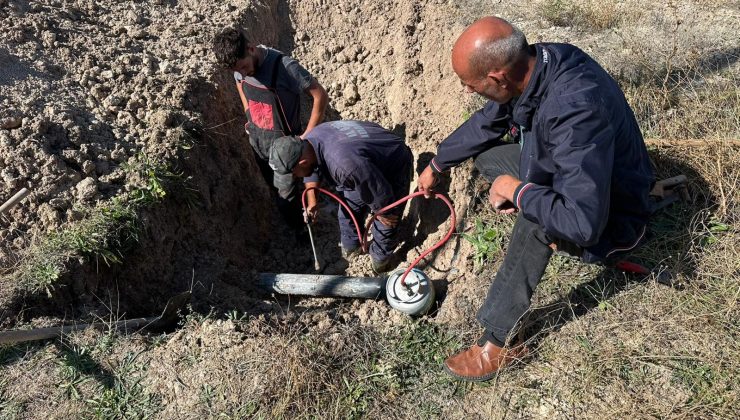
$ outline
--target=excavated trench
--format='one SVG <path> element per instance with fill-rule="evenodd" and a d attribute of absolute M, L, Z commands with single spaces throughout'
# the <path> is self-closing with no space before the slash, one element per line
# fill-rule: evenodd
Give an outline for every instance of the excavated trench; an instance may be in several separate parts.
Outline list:
<path fill-rule="evenodd" d="M 24 296 L 24 320 L 40 316 L 73 318 L 105 312 L 135 316 L 156 314 L 170 297 L 184 290 L 193 290 L 193 308 L 206 311 L 212 308 L 222 312 L 232 309 L 250 313 L 284 310 L 287 301 L 266 295 L 250 286 L 259 271 L 310 273 L 313 262 L 309 245 L 298 245 L 278 217 L 243 130 L 243 118 L 230 73 L 216 70 L 205 75 L 183 75 L 172 93 L 174 108 L 199 117 L 197 125 L 176 116 L 175 123 L 185 128 L 179 132 L 192 147 L 165 151 L 177 171 L 188 177 L 186 188 L 175 189 L 162 203 L 141 212 L 142 229 L 137 246 L 125 253 L 123 263 L 110 266 L 94 261 L 83 264 L 73 263 L 50 300 L 42 296 Z M 439 140 L 461 122 L 468 104 L 448 66 L 447 47 L 458 30 L 447 5 L 426 7 L 426 1 L 399 1 L 392 4 L 272 0 L 260 3 L 245 1 L 232 2 L 225 14 L 195 41 L 202 45 L 176 50 L 178 56 L 201 47 L 225 22 L 242 26 L 254 41 L 276 47 L 298 59 L 327 88 L 331 101 L 328 119 L 361 119 L 374 121 L 404 136 L 415 154 L 418 174 L 426 165 Z M 399 251 L 401 265 L 407 264 L 446 233 L 448 212 L 443 203 L 418 199 L 409 204 L 404 229 L 406 240 Z M 319 251 L 327 263 L 323 272 L 361 276 L 372 275 L 367 257 L 348 263 L 340 258 L 333 206 L 327 202 L 320 225 L 315 229 Z M 442 288 L 464 260 L 459 257 L 461 243 L 456 239 L 426 261 L 425 270 Z M 469 205 L 470 167 L 455 172 L 447 187 L 461 217 Z M 351 304 L 370 320 L 389 314 L 382 301 Z M 324 308 L 333 303 L 331 299 L 306 299 L 287 303 L 292 308 Z M 169 57 L 170 62 L 187 61 L 188 56 Z M 440 26 L 448 27 L 445 31 L 430 30 Z M 151 142 L 144 148 L 157 149 Z M 187 16 L 187 4 L 180 5 Z M 206 13 L 202 6 L 196 12 Z"/>

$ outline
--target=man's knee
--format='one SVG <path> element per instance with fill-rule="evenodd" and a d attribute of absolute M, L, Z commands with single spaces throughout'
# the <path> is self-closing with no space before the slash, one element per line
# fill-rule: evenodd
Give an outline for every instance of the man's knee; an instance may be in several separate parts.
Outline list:
<path fill-rule="evenodd" d="M 489 181 L 493 181 L 497 177 L 504 174 L 508 174 L 513 176 L 518 177 L 519 158 L 520 150 L 519 146 L 515 144 L 504 144 L 489 149 L 475 157 L 474 163 L 480 174 Z"/>

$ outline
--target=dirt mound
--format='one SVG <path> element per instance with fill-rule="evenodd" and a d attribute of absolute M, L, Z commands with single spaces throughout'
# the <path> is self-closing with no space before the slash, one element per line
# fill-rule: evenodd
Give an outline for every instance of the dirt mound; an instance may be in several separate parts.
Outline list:
<path fill-rule="evenodd" d="M 30 245 L 85 219 L 91 210 L 138 190 L 163 197 L 167 193 L 159 190 L 160 176 L 173 178 L 181 187 L 161 203 L 146 208 L 138 217 L 142 222 L 136 251 L 125 256 L 126 263 L 109 268 L 95 259 L 63 274 L 61 293 L 65 303 L 92 303 L 99 281 L 115 289 L 116 281 L 128 299 L 144 308 L 173 289 L 187 288 L 201 265 L 229 270 L 234 266 L 250 267 L 261 253 L 260 244 L 270 226 L 270 219 L 257 216 L 268 213 L 269 199 L 245 137 L 228 75 L 213 68 L 209 42 L 216 30 L 235 21 L 265 21 L 264 35 L 274 42 L 279 26 L 273 19 L 275 5 L 252 6 L 249 2 L 221 3 L 217 7 L 199 2 L 160 2 L 142 5 L 81 1 L 46 4 L 22 2 L 0 3 L 0 86 L 0 120 L 3 128 L 0 132 L 0 196 L 8 197 L 21 187 L 29 187 L 33 193 L 0 220 L 0 265 L 11 274 Z"/>
<path fill-rule="evenodd" d="M 126 252 L 124 265 L 78 264 L 62 275 L 65 288 L 55 290 L 57 304 L 92 307 L 101 282 L 124 297 L 129 311 L 144 311 L 160 303 L 175 289 L 200 285 L 203 305 L 226 300 L 257 270 L 302 272 L 311 267 L 308 246 L 296 250 L 290 238 L 274 241 L 283 234 L 280 222 L 256 215 L 269 213 L 270 200 L 258 174 L 241 126 L 242 119 L 228 74 L 213 67 L 209 47 L 214 32 L 227 25 L 242 25 L 253 39 L 297 56 L 327 88 L 333 103 L 330 118 L 373 119 L 404 136 L 418 155 L 420 170 L 438 141 L 463 119 L 464 107 L 447 99 L 461 96 L 440 45 L 448 45 L 456 32 L 432 30 L 453 15 L 447 5 L 403 3 L 397 8 L 377 4 L 341 5 L 336 12 L 315 14 L 317 10 L 330 11 L 329 4 L 301 2 L 289 5 L 275 1 L 260 4 L 232 2 L 214 7 L 196 1 L 132 6 L 81 1 L 49 5 L 11 1 L 2 8 L 2 73 L 1 116 L 2 196 L 10 196 L 17 188 L 30 187 L 33 194 L 2 219 L 0 261 L 10 272 L 28 248 L 50 233 L 86 219 L 89 209 L 159 180 L 151 172 L 163 161 L 166 174 L 180 176 L 186 191 L 140 211 L 143 229 L 133 250 Z M 433 234 L 444 222 L 446 209 L 416 203 L 413 222 L 419 225 L 422 218 L 431 218 L 433 225 L 424 224 L 424 235 L 406 246 L 409 259 L 439 238 Z M 338 258 L 336 231 L 329 217 L 320 241 L 335 272 L 347 267 Z M 351 274 L 370 274 L 366 260 L 347 270 Z M 239 307 L 261 306 L 238 292 Z M 466 181 L 451 190 L 453 196 L 466 189 Z M 442 273 L 449 268 L 449 261 L 438 268 Z"/>

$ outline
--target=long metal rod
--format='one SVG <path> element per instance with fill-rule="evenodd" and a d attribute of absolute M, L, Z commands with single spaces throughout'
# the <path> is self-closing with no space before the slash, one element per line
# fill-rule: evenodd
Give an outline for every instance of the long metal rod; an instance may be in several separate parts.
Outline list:
<path fill-rule="evenodd" d="M 126 332 L 137 331 L 144 328 L 154 327 L 162 327 L 172 323 L 178 319 L 179 312 L 190 300 L 191 292 L 187 291 L 179 294 L 169 299 L 161 315 L 156 317 L 139 318 L 124 320 L 108 323 L 103 322 L 79 324 L 60 326 L 40 328 L 29 330 L 22 330 L 0 331 L 0 344 L 11 344 L 23 342 L 56 338 L 70 333 L 74 331 L 90 328 L 101 330 L 112 328 L 116 330 L 123 330 Z"/>
<path fill-rule="evenodd" d="M 0 208 L 0 214 L 2 214 L 8 210 L 26 197 L 30 192 L 30 190 L 26 188 L 23 188 L 5 202 Z"/>
<path fill-rule="evenodd" d="M 316 271 L 320 271 L 321 267 L 321 265 L 319 261 L 316 249 L 312 232 L 311 225 L 310 223 L 307 223 L 307 225 L 309 236 L 314 258 L 314 268 Z"/>

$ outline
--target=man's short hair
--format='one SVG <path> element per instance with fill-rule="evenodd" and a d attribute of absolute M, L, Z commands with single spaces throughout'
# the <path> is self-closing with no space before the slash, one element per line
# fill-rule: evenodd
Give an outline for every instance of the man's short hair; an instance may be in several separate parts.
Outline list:
<path fill-rule="evenodd" d="M 248 44 L 248 40 L 242 30 L 231 27 L 223 30 L 213 38 L 213 51 L 219 64 L 228 69 L 235 67 L 237 61 L 245 57 Z"/>
<path fill-rule="evenodd" d="M 508 65 L 516 62 L 522 57 L 526 55 L 528 50 L 528 43 L 523 32 L 512 25 L 513 31 L 508 37 L 486 42 L 486 43 L 478 47 L 468 60 L 471 68 L 475 74 L 481 77 L 485 76 L 489 71 L 502 69 Z"/>

